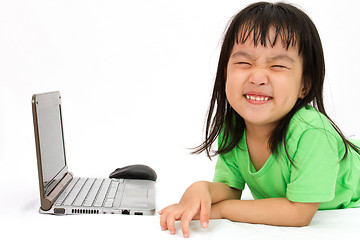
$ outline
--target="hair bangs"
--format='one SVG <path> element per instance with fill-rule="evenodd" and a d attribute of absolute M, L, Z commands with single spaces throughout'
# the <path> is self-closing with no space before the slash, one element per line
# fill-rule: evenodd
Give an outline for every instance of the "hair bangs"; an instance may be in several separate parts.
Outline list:
<path fill-rule="evenodd" d="M 256 8 L 256 12 L 252 9 L 246 9 L 248 10 L 247 14 L 243 14 L 237 20 L 233 27 L 233 40 L 232 44 L 239 43 L 243 44 L 250 39 L 254 46 L 260 45 L 265 47 L 269 44 L 272 48 L 277 42 L 280 39 L 285 49 L 289 49 L 291 47 L 298 47 L 298 51 L 299 55 L 302 54 L 303 46 L 301 36 L 301 25 L 298 23 L 299 19 L 295 16 L 279 6 L 275 7 L 271 4 L 263 7 L 262 9 Z M 271 33 L 274 29 L 275 34 Z"/>

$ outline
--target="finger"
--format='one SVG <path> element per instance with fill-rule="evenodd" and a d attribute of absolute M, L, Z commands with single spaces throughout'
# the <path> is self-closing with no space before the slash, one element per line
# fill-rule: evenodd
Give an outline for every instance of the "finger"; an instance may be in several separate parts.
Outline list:
<path fill-rule="evenodd" d="M 184 238 L 188 238 L 190 234 L 189 231 L 189 227 L 191 219 L 191 217 L 187 215 L 184 215 L 181 219 L 181 225 L 182 231 Z"/>
<path fill-rule="evenodd" d="M 170 234 L 174 235 L 176 233 L 175 224 L 175 218 L 172 214 L 172 216 L 168 216 L 167 219 L 167 229 L 169 230 Z"/>
<path fill-rule="evenodd" d="M 173 235 L 176 233 L 175 225 L 175 221 L 180 220 L 183 214 L 183 212 L 182 210 L 178 210 L 174 209 L 172 212 L 165 214 L 164 212 L 163 217 L 166 214 L 166 229 Z"/>
<path fill-rule="evenodd" d="M 186 238 L 188 238 L 190 234 L 189 231 L 189 227 L 190 223 L 194 216 L 194 215 L 198 213 L 196 211 L 192 211 L 184 213 L 184 214 L 181 219 L 181 225 L 183 236 Z"/>
<path fill-rule="evenodd" d="M 168 229 L 167 226 L 167 215 L 171 213 L 175 207 L 175 204 L 174 204 L 172 205 L 171 205 L 159 211 L 160 219 L 160 225 L 162 230 L 164 231 Z"/>
<path fill-rule="evenodd" d="M 160 220 L 160 224 L 162 231 L 164 231 L 168 229 L 167 226 L 167 218 L 166 214 L 162 215 L 161 214 Z"/>
<path fill-rule="evenodd" d="M 200 223 L 203 228 L 207 228 L 209 223 L 210 214 L 211 210 L 211 202 L 206 200 L 201 202 L 200 217 Z"/>

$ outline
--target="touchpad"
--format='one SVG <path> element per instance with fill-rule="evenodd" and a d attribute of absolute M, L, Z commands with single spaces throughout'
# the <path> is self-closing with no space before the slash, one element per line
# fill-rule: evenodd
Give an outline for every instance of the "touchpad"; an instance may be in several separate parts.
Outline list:
<path fill-rule="evenodd" d="M 148 189 L 125 189 L 124 196 L 126 198 L 148 198 Z"/>

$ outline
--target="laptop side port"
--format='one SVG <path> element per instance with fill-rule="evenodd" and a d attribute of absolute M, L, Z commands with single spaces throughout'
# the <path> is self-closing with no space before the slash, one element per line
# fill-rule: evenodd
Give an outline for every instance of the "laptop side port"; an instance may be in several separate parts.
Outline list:
<path fill-rule="evenodd" d="M 130 215 L 130 210 L 123 210 L 120 212 L 124 215 Z"/>
<path fill-rule="evenodd" d="M 143 212 L 134 212 L 134 215 L 143 215 Z"/>
<path fill-rule="evenodd" d="M 65 214 L 65 209 L 63 208 L 54 208 L 54 214 Z"/>

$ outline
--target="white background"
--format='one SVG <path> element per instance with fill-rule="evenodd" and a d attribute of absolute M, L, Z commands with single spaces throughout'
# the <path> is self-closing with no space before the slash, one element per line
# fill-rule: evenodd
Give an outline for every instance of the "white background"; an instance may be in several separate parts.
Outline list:
<path fill-rule="evenodd" d="M 214 170 L 215 159 L 212 163 L 205 155 L 189 155 L 190 148 L 200 144 L 203 137 L 203 125 L 210 99 L 223 32 L 230 18 L 241 9 L 253 1 L 225 0 L 220 1 L 200 0 L 166 1 L 76 0 L 50 1 L 46 0 L 18 1 L 0 0 L 0 191 L 0 219 L 9 223 L 21 222 L 27 224 L 26 216 L 36 216 L 39 205 L 36 158 L 31 108 L 31 94 L 59 90 L 62 96 L 64 129 L 67 159 L 70 170 L 77 176 L 105 177 L 116 168 L 137 163 L 147 164 L 158 172 L 157 197 L 158 210 L 169 204 L 177 202 L 188 185 L 197 180 L 211 180 Z M 346 134 L 360 133 L 359 112 L 360 24 L 359 5 L 356 0 L 329 1 L 300 0 L 292 1 L 309 15 L 316 25 L 322 39 L 327 69 L 324 96 L 328 113 Z M 152 224 L 158 228 L 157 218 Z"/>

